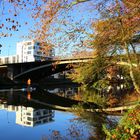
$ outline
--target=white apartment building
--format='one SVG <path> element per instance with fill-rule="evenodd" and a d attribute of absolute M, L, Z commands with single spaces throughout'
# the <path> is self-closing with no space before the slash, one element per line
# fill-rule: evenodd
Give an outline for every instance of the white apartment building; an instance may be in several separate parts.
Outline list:
<path fill-rule="evenodd" d="M 44 52 L 46 51 L 42 48 L 44 48 L 41 44 L 41 43 L 36 41 L 30 40 L 26 41 L 18 42 L 16 46 L 16 55 L 8 56 L 6 56 L 0 57 L 0 64 L 18 63 L 28 62 L 41 61 L 53 58 L 55 54 L 53 49 L 48 50 L 48 52 Z"/>
<path fill-rule="evenodd" d="M 18 109 L 18 111 L 16 111 L 16 124 L 21 124 L 19 125 L 31 127 L 46 123 L 52 121 L 53 121 L 54 115 L 54 111 L 47 109 L 49 110 L 45 109 L 37 109 L 37 110 L 31 107 L 29 107 L 19 106 Z"/>
<path fill-rule="evenodd" d="M 43 49 L 43 46 L 40 45 L 40 43 L 32 40 L 29 40 L 27 41 L 18 42 L 17 44 L 16 49 L 17 62 L 28 62 L 41 61 L 51 58 L 54 56 L 54 50 L 52 49 L 49 50 L 49 53 L 48 51 L 46 55 L 46 53 Z"/>
<path fill-rule="evenodd" d="M 35 109 L 31 107 L 17 106 L 4 104 L 0 104 L 0 109 L 2 109 L 12 112 L 12 111 L 16 112 L 16 124 L 17 124 L 28 127 L 32 127 L 46 123 L 53 121 L 55 112 L 53 110 L 47 109 Z"/>

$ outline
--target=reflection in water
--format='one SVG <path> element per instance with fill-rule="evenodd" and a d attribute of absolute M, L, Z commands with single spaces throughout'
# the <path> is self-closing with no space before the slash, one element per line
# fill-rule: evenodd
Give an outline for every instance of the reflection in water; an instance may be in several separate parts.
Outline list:
<path fill-rule="evenodd" d="M 82 139 L 87 139 L 92 131 L 93 131 L 91 135 L 91 139 L 103 139 L 104 137 L 103 133 L 102 132 L 102 124 L 107 123 L 108 123 L 108 118 L 107 116 L 102 114 L 82 112 L 84 113 L 82 115 L 80 111 L 80 117 L 81 119 L 77 121 L 74 126 L 74 121 L 69 122 L 69 120 L 75 119 L 78 116 L 68 112 L 55 111 L 55 112 L 51 109 L 53 108 L 47 108 L 49 107 L 44 104 L 46 103 L 54 103 L 54 104 L 58 103 L 58 105 L 67 105 L 69 101 L 53 96 L 49 97 L 51 93 L 34 91 L 31 92 L 30 90 L 26 91 L 16 91 L 12 89 L 12 90 L 5 92 L 0 92 L 0 108 L 4 110 L 2 111 L 0 111 L 0 120 L 7 120 L 5 119 L 7 118 L 3 115 L 5 110 L 12 111 L 13 114 L 15 111 L 15 115 L 16 119 L 12 122 L 15 122 L 12 127 L 12 129 L 10 127 L 10 130 L 14 130 L 14 132 L 10 131 L 9 132 L 9 124 L 5 123 L 2 121 L 0 123 L 0 130 L 4 129 L 6 134 L 1 133 L 0 135 L 0 139 L 4 139 L 6 140 L 13 139 L 18 140 L 20 136 L 20 140 L 30 140 L 32 139 L 37 140 L 41 139 L 45 134 L 46 137 L 50 133 L 50 129 L 52 132 L 56 132 L 60 131 L 60 133 L 68 138 L 70 135 L 69 139 L 76 139 L 78 136 L 84 138 Z M 76 87 L 69 87 L 67 88 L 62 89 L 64 88 L 57 89 L 55 94 L 60 94 L 64 93 L 64 97 L 67 97 L 68 95 L 72 96 L 76 94 L 78 90 Z M 12 117 L 11 116 L 11 113 L 9 113 L 8 118 Z M 34 129 L 34 126 L 38 126 L 36 125 L 40 125 L 40 126 Z M 21 125 L 22 126 L 28 126 L 23 129 L 22 129 Z M 49 89 L 49 91 L 53 93 L 53 90 Z M 40 101 L 39 102 L 34 102 L 34 100 Z M 48 124 L 46 125 L 41 125 L 42 124 L 43 124 L 46 123 Z M 11 138 L 10 136 L 14 136 L 12 135 L 16 136 Z M 54 136 L 57 133 L 53 133 Z M 20 125 L 15 125 L 15 123 L 18 124 Z M 45 103 L 43 104 L 39 104 L 41 103 Z M 48 122 L 52 122 L 51 123 L 47 123 Z M 2 123 L 4 123 L 3 125 L 2 127 Z M 26 135 L 23 134 L 26 133 Z M 83 123 L 83 128 L 82 126 Z M 64 126 L 62 127 L 59 126 Z M 55 131 L 52 130 L 57 130 Z"/>
<path fill-rule="evenodd" d="M 31 99 L 31 95 L 30 91 L 27 91 L 27 99 L 30 100 Z"/>
<path fill-rule="evenodd" d="M 24 126 L 28 126 L 32 127 L 42 124 L 53 121 L 54 115 L 54 111 L 49 109 L 35 109 L 31 107 L 17 106 L 9 105 L 5 104 L 1 104 L 0 106 L 2 110 L 3 109 L 8 111 L 12 111 L 16 112 L 16 124 L 18 124 Z"/>
<path fill-rule="evenodd" d="M 119 120 L 122 117 L 120 116 L 113 116 L 101 113 L 91 112 L 93 113 L 89 112 L 82 111 L 78 112 L 74 112 L 80 117 L 78 118 L 79 122 L 83 122 L 86 121 L 86 122 L 92 131 L 91 135 L 89 139 L 98 140 L 105 140 L 105 133 L 103 131 L 103 125 L 105 125 L 109 128 L 111 128 L 116 125 Z"/>
<path fill-rule="evenodd" d="M 78 87 L 67 87 L 63 88 L 55 88 L 46 90 L 50 93 L 53 93 L 58 95 L 62 97 L 71 98 L 73 98 L 78 92 Z"/>
<path fill-rule="evenodd" d="M 89 131 L 90 130 L 85 127 L 83 128 L 81 123 L 75 125 L 77 130 L 78 128 L 78 133 L 76 133 L 74 127 L 72 127 L 74 122 L 70 122 L 70 120 L 74 119 L 76 116 L 72 113 L 69 112 L 55 111 L 50 108 L 46 105 L 47 103 L 51 104 L 52 103 L 60 105 L 65 105 L 69 104 L 70 100 L 69 103 L 65 98 L 65 100 L 59 97 L 55 97 L 54 94 L 38 91 L 30 91 L 18 89 L 10 89 L 12 90 L 0 91 L 0 109 L 1 107 L 0 114 L 0 131 L 2 131 L 5 133 L 0 133 L 0 139 L 8 140 L 10 139 L 19 140 L 41 140 L 45 137 L 46 140 L 51 135 L 51 131 L 53 132 L 60 132 L 62 136 L 65 136 L 67 140 L 67 138 L 74 140 L 76 136 L 73 134 L 79 134 L 77 137 L 81 137 L 86 140 L 89 135 Z M 7 119 L 9 121 L 10 119 L 10 123 L 7 123 Z M 79 132 L 79 130 L 83 129 L 83 131 Z M 39 127 L 33 127 L 36 126 L 39 125 Z M 72 139 L 71 137 L 71 133 L 73 137 Z M 45 124 L 46 125 L 41 125 L 41 124 Z M 22 127 L 22 126 L 26 126 L 27 127 Z M 83 133 L 80 135 L 80 132 Z M 52 134 L 56 135 L 56 133 Z M 37 101 L 39 102 L 34 102 Z M 46 123 L 49 122 L 51 123 Z"/>
<path fill-rule="evenodd" d="M 25 107 L 21 106 L 22 107 L 18 107 L 18 111 L 16 113 L 16 123 L 24 126 L 28 126 L 32 127 L 38 125 L 43 124 L 48 122 L 53 121 L 54 115 L 54 111 L 50 110 L 42 109 L 37 109 L 37 110 L 33 108 L 29 107 Z"/>
<path fill-rule="evenodd" d="M 28 88 L 27 91 L 27 93 L 25 92 L 16 93 L 12 88 L 9 92 L 5 92 L 1 93 L 0 100 L 0 108 L 9 111 L 14 111 L 16 114 L 16 124 L 18 124 L 24 126 L 28 126 L 33 127 L 42 124 L 52 121 L 53 121 L 54 115 L 54 111 L 50 109 L 34 108 L 34 104 L 29 102 L 27 102 L 31 100 L 31 92 Z"/>
<path fill-rule="evenodd" d="M 90 135 L 89 139 L 100 140 L 105 140 L 105 133 L 103 131 L 103 125 L 107 125 L 110 128 L 116 125 L 121 116 L 110 116 L 106 114 L 100 113 L 86 112 L 80 109 L 78 111 L 78 105 L 75 113 L 77 117 L 78 116 L 80 117 L 76 120 L 81 124 L 82 122 L 86 122 L 88 125 L 89 129 L 91 132 L 91 137 Z M 86 100 L 87 100 L 86 98 L 88 97 L 90 92 L 88 91 L 84 91 L 79 87 L 67 87 L 63 88 L 57 88 L 50 90 L 46 90 L 49 92 L 56 94 L 60 96 L 74 99 L 79 100 L 82 98 Z M 100 102 L 100 98 L 96 98 L 92 91 L 91 93 L 92 101 L 97 102 L 97 103 Z M 76 132 L 77 128 L 73 130 Z M 101 102 L 103 102 L 102 99 Z M 80 131 L 82 132 L 81 129 Z"/>

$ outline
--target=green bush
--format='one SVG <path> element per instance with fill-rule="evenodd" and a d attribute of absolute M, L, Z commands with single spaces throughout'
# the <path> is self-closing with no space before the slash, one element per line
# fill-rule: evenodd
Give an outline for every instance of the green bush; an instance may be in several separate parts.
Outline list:
<path fill-rule="evenodd" d="M 104 124 L 103 129 L 106 135 L 106 139 L 109 140 L 140 140 L 140 105 L 136 107 L 136 108 L 129 111 L 124 115 L 116 127 L 117 128 L 109 129 L 108 130 Z"/>

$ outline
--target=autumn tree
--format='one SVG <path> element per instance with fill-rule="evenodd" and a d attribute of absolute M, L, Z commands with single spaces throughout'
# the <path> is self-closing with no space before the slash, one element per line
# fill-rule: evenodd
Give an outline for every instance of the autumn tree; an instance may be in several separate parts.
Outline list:
<path fill-rule="evenodd" d="M 73 25 L 69 22 L 63 19 L 61 21 L 61 16 L 62 12 L 70 10 L 78 5 L 88 2 L 94 6 L 90 10 L 98 10 L 98 21 L 96 20 L 92 25 L 94 33 L 91 36 L 92 39 L 90 47 L 94 49 L 97 55 L 106 58 L 103 56 L 113 54 L 118 51 L 123 51 L 127 54 L 128 62 L 130 65 L 130 75 L 134 85 L 137 91 L 139 92 L 138 84 L 134 75 L 134 70 L 139 71 L 138 67 L 139 63 L 139 59 L 136 51 L 138 50 L 134 44 L 135 39 L 135 35 L 138 35 L 140 26 L 139 21 L 139 4 L 140 6 L 139 0 L 95 0 L 74 0 L 70 1 L 66 0 L 42 0 L 40 1 L 36 0 L 32 1 L 28 0 L 6 0 L 8 1 L 1 0 L 1 13 L 2 17 L 5 16 L 5 10 L 10 13 L 5 20 L 8 24 L 9 23 L 7 27 L 4 23 L 0 23 L 0 30 L 4 29 L 0 36 L 5 37 L 9 35 L 10 31 L 17 31 L 21 26 L 17 20 L 16 22 L 16 18 L 21 11 L 27 9 L 31 15 L 31 16 L 36 22 L 35 28 L 32 31 L 34 38 L 45 42 L 46 40 L 50 44 L 49 39 L 57 33 L 52 28 L 58 26 L 54 23 L 59 23 L 67 26 L 69 25 L 73 28 L 68 28 L 64 27 L 63 29 L 68 36 L 68 40 L 64 40 L 64 42 L 76 42 L 75 37 L 83 44 L 85 38 L 79 35 L 86 31 L 82 28 L 85 26 L 79 26 Z M 137 62 L 137 69 L 134 69 L 132 56 L 129 52 L 132 50 Z M 7 2 L 13 9 L 5 9 Z M 59 25 L 57 32 L 63 31 Z M 64 39 L 64 34 L 59 34 L 59 36 L 63 36 Z M 81 46 L 86 47 L 86 44 Z M 26 21 L 25 24 L 29 24 Z M 8 33 L 5 33 L 7 29 Z M 45 45 L 48 46 L 50 45 Z"/>
<path fill-rule="evenodd" d="M 94 22 L 93 22 L 92 26 L 94 33 L 90 35 L 91 40 L 89 38 L 90 42 L 89 47 L 93 49 L 94 51 L 93 56 L 97 58 L 90 64 L 86 64 L 77 67 L 75 72 L 70 76 L 76 81 L 82 83 L 87 86 L 90 87 L 94 87 L 98 88 L 106 84 L 107 87 L 108 81 L 106 81 L 106 75 L 107 73 L 105 69 L 107 69 L 111 64 L 115 65 L 122 64 L 127 66 L 121 66 L 121 69 L 123 69 L 123 76 L 130 82 L 128 79 L 128 72 L 135 88 L 138 93 L 140 92 L 139 73 L 140 72 L 139 67 L 140 67 L 139 60 L 139 56 L 138 52 L 139 50 L 139 46 L 137 45 L 139 42 L 139 32 L 140 28 L 139 19 L 140 18 L 139 14 L 139 8 L 140 4 L 139 0 L 131 1 L 125 0 L 121 1 L 115 0 L 110 3 L 106 4 L 106 7 L 102 7 L 100 2 L 98 11 L 100 14 L 100 18 Z M 120 63 L 121 59 L 125 60 L 123 61 L 125 62 Z M 99 1 L 103 3 L 106 1 Z"/>
<path fill-rule="evenodd" d="M 22 37 L 28 39 L 32 39 L 43 43 L 43 51 L 45 51 L 46 55 L 50 51 L 52 47 L 54 47 L 53 42 L 51 42 L 49 38 L 54 38 L 52 37 L 55 33 L 51 30 L 53 30 L 53 23 L 57 22 L 57 18 L 59 15 L 61 11 L 61 10 L 65 4 L 63 0 L 17 0 L 0 0 L 0 19 L 1 17 L 0 26 L 0 38 L 10 37 L 12 36 L 22 29 L 22 27 L 26 26 L 30 27 L 30 32 L 29 34 L 25 36 L 24 33 Z M 21 20 L 22 17 L 24 12 L 27 14 L 30 19 L 23 19 Z M 31 23 L 35 25 L 30 25 L 29 21 L 34 21 Z M 42 42 L 47 42 L 45 43 Z"/>
<path fill-rule="evenodd" d="M 132 56 L 130 52 L 132 50 L 132 46 L 134 47 L 132 44 L 133 40 L 136 35 L 138 35 L 140 29 L 139 18 L 140 18 L 139 11 L 140 1 L 136 0 L 132 2 L 127 0 L 121 2 L 121 1 L 116 0 L 113 4 L 106 8 L 104 12 L 100 14 L 104 14 L 102 19 L 94 23 L 93 22 L 93 26 L 95 33 L 93 36 L 94 39 L 92 43 L 95 50 L 102 53 L 106 53 L 108 56 L 115 52 L 119 51 L 117 50 L 122 50 L 127 56 L 127 60 L 129 64 L 130 68 L 130 76 L 133 82 L 133 84 L 137 92 L 140 93 L 140 90 L 138 81 L 136 81 L 136 78 L 134 74 L 134 69 L 133 62 L 137 62 L 137 69 L 135 70 L 138 70 L 139 65 L 139 61 L 135 61 L 134 58 L 130 57 Z M 135 56 L 137 55 L 136 53 L 137 49 L 135 48 L 133 48 L 133 52 Z"/>
<path fill-rule="evenodd" d="M 12 0 L 2 0 L 0 1 L 1 7 L 0 11 L 1 17 L 0 28 L 1 34 L 0 32 L 0 37 L 8 37 L 12 36 L 15 32 L 19 31 L 24 25 L 29 26 L 30 24 L 28 21 L 28 19 L 24 19 L 24 23 L 19 21 L 23 13 L 26 11 L 26 12 L 34 22 L 36 24 L 32 25 L 30 34 L 27 36 L 22 35 L 24 36 L 22 37 L 32 38 L 35 40 L 42 42 L 48 42 L 48 44 L 55 44 L 55 46 L 60 46 L 60 47 L 64 46 L 65 52 L 66 50 L 65 46 L 69 46 L 72 42 L 80 41 L 77 44 L 78 47 L 83 45 L 83 35 L 84 29 L 87 25 L 82 20 L 77 22 L 72 19 L 72 15 L 70 14 L 69 13 L 76 3 L 74 4 L 75 0 L 70 1 L 64 0 Z M 84 2 L 82 1 L 78 1 L 78 3 Z"/>

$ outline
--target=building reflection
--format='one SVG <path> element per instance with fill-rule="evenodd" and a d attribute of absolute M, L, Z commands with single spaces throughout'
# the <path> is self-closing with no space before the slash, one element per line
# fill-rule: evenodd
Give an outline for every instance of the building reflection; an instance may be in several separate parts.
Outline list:
<path fill-rule="evenodd" d="M 50 89 L 46 90 L 50 93 L 53 93 L 58 95 L 62 97 L 69 98 L 73 98 L 78 92 L 78 87 L 69 87 L 65 88 L 58 88 Z"/>
<path fill-rule="evenodd" d="M 35 109 L 31 107 L 17 106 L 10 105 L 4 104 L 2 104 L 1 103 L 0 108 L 8 111 L 12 111 L 16 112 L 16 124 L 18 124 L 23 126 L 32 127 L 43 124 L 53 121 L 54 121 L 54 116 L 55 112 L 53 110 L 47 109 Z"/>
<path fill-rule="evenodd" d="M 66 87 L 64 88 L 59 88 L 47 89 L 44 95 L 44 92 L 39 93 L 39 91 L 33 91 L 29 89 L 21 89 L 18 91 L 17 91 L 13 89 L 6 91 L 1 92 L 0 95 L 0 108 L 9 111 L 14 111 L 16 114 L 16 124 L 22 125 L 23 126 L 32 127 L 46 123 L 53 121 L 55 112 L 48 106 L 46 105 L 50 104 L 53 105 L 53 104 L 61 106 L 66 106 L 67 104 L 67 99 L 66 102 L 64 98 L 62 98 L 51 96 L 51 92 L 52 93 L 59 95 L 63 97 L 69 98 L 73 98 L 73 97 L 77 92 L 77 87 Z M 59 100 L 58 104 L 57 100 Z M 48 92 L 49 90 L 49 94 Z"/>

